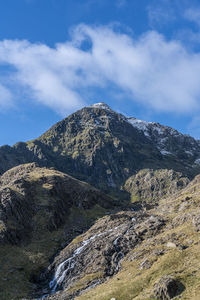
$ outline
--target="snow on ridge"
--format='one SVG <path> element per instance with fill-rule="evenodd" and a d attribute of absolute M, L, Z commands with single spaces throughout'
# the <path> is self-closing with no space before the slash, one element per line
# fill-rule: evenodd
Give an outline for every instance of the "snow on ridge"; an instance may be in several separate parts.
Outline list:
<path fill-rule="evenodd" d="M 134 118 L 135 117 L 130 117 L 126 119 L 131 125 L 139 130 L 143 131 L 144 134 L 148 139 L 153 140 L 156 144 L 157 149 L 158 149 L 163 156 L 168 155 L 173 155 L 173 153 L 169 151 L 169 144 L 168 146 L 169 135 L 172 136 L 177 137 L 182 135 L 181 133 L 171 127 L 165 126 L 155 122 L 149 122 Z M 194 155 L 191 152 L 190 155 Z"/>
<path fill-rule="evenodd" d="M 161 140 L 161 142 L 165 140 L 166 138 L 166 134 L 169 135 L 175 136 L 184 135 L 182 134 L 176 130 L 168 126 L 165 126 L 155 122 L 149 122 L 134 118 L 135 117 L 128 117 L 127 120 L 130 124 L 138 129 L 143 131 L 146 136 L 150 136 L 149 131 L 150 128 L 152 133 L 156 131 L 159 136 L 160 136 Z M 162 135 L 162 139 L 161 137 Z"/>
<path fill-rule="evenodd" d="M 173 128 L 168 126 L 162 125 L 158 123 L 154 122 L 150 122 L 138 119 L 134 117 L 127 117 L 120 113 L 121 117 L 124 117 L 124 120 L 128 121 L 132 126 L 137 128 L 138 129 L 143 131 L 146 136 L 150 137 L 149 130 L 150 129 L 157 132 L 160 136 L 163 135 L 169 134 L 173 136 L 183 136 L 187 137 L 192 138 L 189 134 L 184 134 Z M 118 113 L 112 110 L 107 104 L 103 102 L 98 102 L 88 107 L 93 108 L 98 108 L 106 110 L 112 112 Z"/>
<path fill-rule="evenodd" d="M 105 110 L 112 111 L 110 107 L 106 104 L 103 102 L 98 102 L 100 103 L 96 103 L 88 107 L 97 108 L 104 109 Z"/>
<path fill-rule="evenodd" d="M 127 122 L 133 126 L 135 128 L 143 132 L 146 137 L 151 140 L 155 143 L 157 148 L 163 156 L 168 155 L 173 155 L 173 151 L 171 152 L 170 153 L 171 147 L 169 147 L 169 138 L 170 136 L 175 138 L 180 137 L 186 137 L 191 139 L 190 143 L 194 145 L 193 149 L 189 151 L 185 148 L 185 153 L 188 155 L 193 156 L 194 154 L 192 150 L 196 151 L 195 141 L 190 135 L 181 133 L 177 130 L 171 127 L 162 125 L 159 123 L 154 122 L 150 122 L 138 119 L 134 117 L 126 117 L 126 116 L 116 112 L 111 109 L 107 104 L 103 102 L 98 102 L 88 107 L 93 108 L 97 108 L 106 110 L 106 111 L 115 113 L 120 115 L 123 120 Z M 102 120 L 95 120 L 95 125 L 101 129 L 101 127 L 104 127 L 101 121 Z M 195 162 L 195 164 L 199 164 L 200 166 L 200 158 L 199 161 Z M 199 143 L 200 145 L 200 140 Z"/>
<path fill-rule="evenodd" d="M 151 123 L 146 121 L 141 120 L 131 117 L 129 118 L 127 118 L 127 120 L 132 126 L 137 128 L 138 129 L 143 131 L 146 136 L 149 136 L 148 129 L 148 125 Z"/>

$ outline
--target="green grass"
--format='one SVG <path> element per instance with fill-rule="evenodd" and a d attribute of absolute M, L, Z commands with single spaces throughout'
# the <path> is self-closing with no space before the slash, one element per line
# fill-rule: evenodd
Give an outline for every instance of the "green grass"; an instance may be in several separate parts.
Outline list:
<path fill-rule="evenodd" d="M 76 223 L 76 227 L 73 233 L 72 229 L 72 237 L 77 235 L 76 228 L 89 227 L 98 218 L 103 216 L 106 210 L 97 205 L 91 209 L 87 210 L 79 209 L 75 207 L 71 208 L 71 211 L 65 225 L 57 230 L 50 232 L 46 229 L 46 221 L 41 213 L 37 214 L 34 219 L 35 223 L 39 225 L 36 226 L 31 239 L 28 243 L 17 246 L 6 245 L 4 246 L 0 246 L 0 263 L 1 267 L 0 272 L 0 300 L 17 299 L 28 297 L 29 294 L 34 292 L 34 287 L 31 281 L 39 275 L 49 264 L 50 258 L 56 253 L 59 246 L 67 240 L 64 234 L 64 230 L 65 226 L 73 228 Z M 79 236 L 72 241 L 76 243 L 81 241 L 81 236 Z M 14 272 L 10 272 L 13 268 Z M 77 223 L 78 219 L 80 223 Z"/>
<path fill-rule="evenodd" d="M 112 298 L 119 300 L 155 300 L 153 291 L 155 283 L 164 275 L 172 275 L 185 289 L 181 289 L 181 300 L 200 300 L 200 254 L 199 233 L 195 231 L 190 218 L 189 221 L 164 228 L 162 232 L 155 237 L 148 237 L 130 253 L 126 257 L 123 262 L 121 271 L 107 281 L 76 298 L 78 300 L 109 300 Z M 194 213 L 198 211 L 200 195 L 198 191 L 195 195 L 193 187 L 189 186 L 177 195 L 177 197 L 173 197 L 161 200 L 161 207 L 166 206 L 172 209 L 168 216 L 167 207 L 165 216 L 170 223 L 177 216 L 182 216 L 184 212 Z M 172 240 L 175 235 L 177 245 L 187 245 L 188 249 L 182 250 L 178 246 L 175 248 L 167 248 L 167 242 Z M 184 199 L 190 196 L 191 198 L 188 203 L 191 206 L 182 211 L 177 209 Z M 140 269 L 140 264 L 147 258 L 152 264 L 149 269 Z M 155 250 L 165 250 L 164 254 L 159 256 L 155 254 Z M 157 208 L 153 210 L 162 216 L 162 212 Z M 131 260 L 132 255 L 134 258 L 137 253 L 137 257 Z M 173 299 L 179 299 L 177 296 Z M 188 241 L 192 241 L 190 244 Z"/>

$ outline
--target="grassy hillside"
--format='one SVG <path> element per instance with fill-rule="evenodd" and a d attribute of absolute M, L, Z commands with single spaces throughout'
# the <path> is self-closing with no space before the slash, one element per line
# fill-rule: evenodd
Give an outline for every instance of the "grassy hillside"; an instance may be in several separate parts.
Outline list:
<path fill-rule="evenodd" d="M 176 280 L 179 287 L 177 295 L 174 299 L 192 300 L 196 300 L 200 299 L 200 243 L 199 239 L 200 221 L 200 176 L 197 176 L 193 182 L 181 192 L 175 196 L 162 200 L 157 208 L 147 213 L 157 214 L 163 216 L 167 219 L 167 224 L 163 231 L 154 237 L 149 236 L 124 258 L 120 272 L 104 283 L 87 292 L 76 298 L 80 300 L 92 299 L 99 300 L 109 300 L 112 298 L 119 300 L 138 300 L 157 299 L 154 294 L 155 284 L 165 275 L 170 275 Z"/>
<path fill-rule="evenodd" d="M 53 256 L 76 236 L 91 226 L 95 220 L 104 215 L 107 210 L 113 207 L 113 200 L 87 184 L 79 181 L 67 175 L 52 169 L 40 168 L 33 164 L 28 164 L 16 167 L 5 173 L 0 179 L 1 186 L 0 191 L 1 200 L 0 205 L 0 282 L 0 299 L 21 299 L 29 296 L 37 290 L 40 283 L 39 276 L 48 265 Z"/>

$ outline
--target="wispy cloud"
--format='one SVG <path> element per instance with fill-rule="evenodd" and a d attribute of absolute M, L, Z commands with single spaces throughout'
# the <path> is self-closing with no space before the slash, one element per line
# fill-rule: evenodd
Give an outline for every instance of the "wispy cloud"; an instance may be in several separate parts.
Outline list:
<path fill-rule="evenodd" d="M 154 28 L 168 25 L 172 23 L 176 20 L 176 1 L 174 0 L 172 5 L 171 1 L 167 0 L 163 0 L 165 1 L 155 1 L 151 2 L 151 4 L 147 6 L 147 12 L 150 26 Z"/>
<path fill-rule="evenodd" d="M 116 3 L 116 4 L 118 8 L 122 8 L 122 7 L 126 6 L 127 2 L 127 0 L 117 0 Z"/>
<path fill-rule="evenodd" d="M 130 36 L 115 31 L 110 27 L 99 27 L 80 25 L 73 32 L 71 41 L 56 45 L 54 49 L 42 44 L 33 44 L 27 41 L 10 40 L 0 41 L 0 64 L 10 64 L 16 71 L 11 70 L 9 75 L 12 79 L 15 85 L 29 92 L 30 97 L 61 113 L 66 113 L 87 104 L 87 100 L 82 96 L 87 89 L 102 88 L 106 90 L 111 85 L 116 86 L 124 95 L 124 99 L 128 98 L 139 102 L 143 105 L 158 111 L 179 112 L 186 113 L 200 110 L 200 87 L 199 83 L 200 69 L 200 54 L 187 51 L 182 44 L 175 40 L 168 41 L 161 35 L 154 31 L 148 32 L 138 39 L 134 39 Z M 89 49 L 83 50 L 82 44 L 89 41 L 90 45 Z"/>
<path fill-rule="evenodd" d="M 186 9 L 184 13 L 184 17 L 190 21 L 191 21 L 195 23 L 199 26 L 200 26 L 200 7 L 194 7 Z"/>
<path fill-rule="evenodd" d="M 4 87 L 1 83 L 0 85 L 0 108 L 2 109 L 9 108 L 14 105 L 13 104 L 12 99 L 13 101 L 13 96 L 11 92 L 10 92 L 8 88 Z"/>

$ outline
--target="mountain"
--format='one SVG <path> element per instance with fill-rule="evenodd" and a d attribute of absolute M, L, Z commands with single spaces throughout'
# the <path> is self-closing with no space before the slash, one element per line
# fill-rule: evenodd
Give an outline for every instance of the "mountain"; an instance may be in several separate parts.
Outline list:
<path fill-rule="evenodd" d="M 19 299 L 27 300 L 40 299 L 69 300 L 76 299 L 115 300 L 180 299 L 199 299 L 200 259 L 199 255 L 200 207 L 200 158 L 200 142 L 169 127 L 128 117 L 114 111 L 104 103 L 97 103 L 76 112 L 52 127 L 39 138 L 25 143 L 20 142 L 12 146 L 0 146 L 0 300 Z"/>
<path fill-rule="evenodd" d="M 4 173 L 0 178 L 0 279 L 0 299 L 20 299 L 34 291 L 34 281 L 43 269 L 47 267 L 50 259 L 76 236 L 85 231 L 93 224 L 96 219 L 115 207 L 115 203 L 112 199 L 93 187 L 70 176 L 53 169 L 41 168 L 33 163 L 18 166 Z"/>
<path fill-rule="evenodd" d="M 13 147 L 7 146 L 0 147 L 0 173 L 2 174 L 8 169 L 17 165 L 32 162 L 37 162 L 40 166 L 53 167 L 76 178 L 87 182 L 107 193 L 122 197 L 122 192 L 126 181 L 140 170 L 147 168 L 155 170 L 160 169 L 172 169 L 191 179 L 200 172 L 200 142 L 189 136 L 180 133 L 172 128 L 155 123 L 142 121 L 134 118 L 127 117 L 114 111 L 104 103 L 99 103 L 86 107 L 74 113 L 65 119 L 56 124 L 40 137 L 32 141 L 24 143 L 17 143 Z M 124 197 L 128 199 L 128 195 L 124 191 Z"/>

